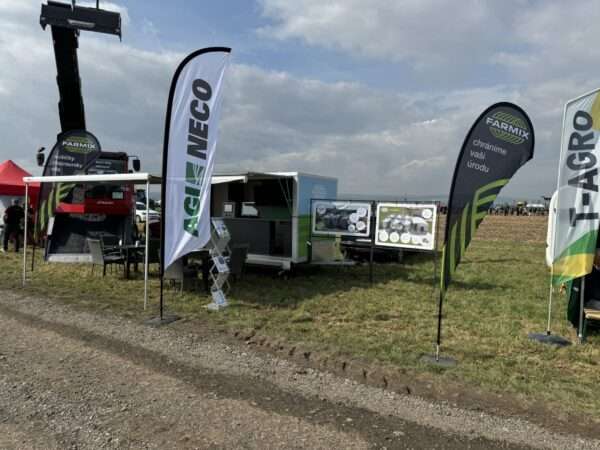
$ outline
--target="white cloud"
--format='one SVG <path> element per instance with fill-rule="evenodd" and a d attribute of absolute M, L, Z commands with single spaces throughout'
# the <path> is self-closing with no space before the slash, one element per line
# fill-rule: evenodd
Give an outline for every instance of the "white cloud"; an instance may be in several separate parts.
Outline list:
<path fill-rule="evenodd" d="M 536 130 L 536 156 L 510 183 L 506 192 L 535 196 L 548 193 L 554 185 L 562 106 L 566 100 L 586 90 L 593 83 L 566 76 L 534 83 L 509 83 L 483 88 L 405 92 L 375 89 L 357 81 L 330 83 L 240 63 L 232 65 L 227 81 L 217 161 L 219 170 L 298 170 L 336 176 L 340 179 L 340 191 L 389 194 L 442 194 L 447 192 L 458 152 L 466 131 L 484 108 L 499 100 L 515 101 L 530 113 Z M 112 36 L 81 33 L 79 59 L 88 127 L 99 138 L 105 150 L 122 150 L 142 157 L 144 168 L 156 172 L 160 170 L 166 100 L 172 74 L 183 55 L 166 51 L 146 51 L 121 43 Z M 40 145 L 51 147 L 59 130 L 57 105 L 58 97 L 50 33 L 39 28 L 39 5 L 35 2 L 0 2 L 0 91 L 6 119 L 0 122 L 0 133 L 3 137 L 0 157 L 11 158 L 34 172 L 34 152 Z M 421 16 L 431 10 L 433 4 L 412 2 L 409 6 Z M 323 19 L 330 22 L 347 11 L 333 8 Z M 388 27 L 379 29 L 380 35 L 395 34 L 396 25 L 383 22 Z M 438 37 L 420 44 L 435 51 Z M 395 14 L 396 5 L 377 13 L 382 16 Z M 301 22 L 295 25 L 299 30 L 306 25 Z"/>
<path fill-rule="evenodd" d="M 519 7 L 506 6 L 508 2 L 487 2 L 476 0 L 465 0 L 458 3 L 452 0 L 371 0 L 367 2 L 360 0 L 260 0 L 263 15 L 274 23 L 258 30 L 262 35 L 282 39 L 298 38 L 312 45 L 337 49 L 360 56 L 386 60 L 405 61 L 420 69 L 468 60 L 475 63 L 486 57 L 491 49 L 500 48 L 504 41 L 506 24 L 511 22 L 524 2 L 520 1 L 515 2 Z"/>
<path fill-rule="evenodd" d="M 575 72 L 582 78 L 596 75 L 598 71 L 600 29 L 597 25 L 600 21 L 600 6 L 596 0 L 581 0 L 573 3 L 556 0 L 510 0 L 499 2 L 472 0 L 457 2 L 450 0 L 373 0 L 366 2 L 359 0 L 259 0 L 263 16 L 271 22 L 258 30 L 260 35 L 281 40 L 298 39 L 312 46 L 336 49 L 356 57 L 407 63 L 409 67 L 441 79 L 470 71 L 481 72 L 483 67 L 507 67 L 518 80 L 546 81 Z M 504 75 L 500 73 L 494 75 L 494 79 Z"/>
<path fill-rule="evenodd" d="M 524 50 L 509 52 L 500 52 L 493 57 L 494 62 L 509 67 L 515 77 L 530 81 L 551 80 L 559 77 L 574 76 L 582 80 L 592 77 L 596 78 L 600 65 L 600 48 L 597 44 L 600 39 L 600 30 L 597 25 L 600 21 L 600 5 L 595 0 L 582 0 L 575 2 L 546 2 L 536 7 L 529 7 L 516 17 L 514 23 L 514 40 L 520 42 Z"/>

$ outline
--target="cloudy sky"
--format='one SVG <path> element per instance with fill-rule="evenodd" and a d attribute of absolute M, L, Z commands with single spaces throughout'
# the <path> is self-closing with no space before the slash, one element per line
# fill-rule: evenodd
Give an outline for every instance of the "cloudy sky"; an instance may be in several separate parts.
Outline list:
<path fill-rule="evenodd" d="M 113 36 L 82 33 L 79 42 L 79 59 L 88 129 L 98 137 L 104 149 L 124 151 L 141 156 L 144 169 L 158 173 L 160 168 L 165 111 L 170 79 L 179 61 L 193 49 L 215 45 L 232 46 L 232 64 L 225 92 L 217 160 L 218 171 L 298 170 L 339 177 L 341 192 L 398 195 L 434 195 L 447 194 L 456 158 L 466 131 L 484 108 L 497 101 L 514 101 L 530 114 L 536 133 L 535 155 L 504 190 L 502 195 L 534 199 L 552 191 L 555 186 L 562 110 L 566 101 L 600 85 L 600 1 L 473 0 L 224 0 L 216 2 L 184 0 L 124 0 L 100 3 L 107 9 L 122 11 L 123 41 Z M 40 146 L 52 147 L 59 129 L 55 65 L 50 34 L 39 26 L 40 0 L 0 0 L 0 102 L 3 114 L 0 123 L 0 159 L 11 159 L 35 173 L 34 152 Z"/>

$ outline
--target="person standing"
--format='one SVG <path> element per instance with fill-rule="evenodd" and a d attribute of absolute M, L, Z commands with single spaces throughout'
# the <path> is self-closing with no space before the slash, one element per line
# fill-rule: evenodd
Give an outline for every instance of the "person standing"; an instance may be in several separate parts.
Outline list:
<path fill-rule="evenodd" d="M 5 227 L 4 231 L 3 248 L 4 252 L 8 251 L 8 245 L 11 235 L 14 235 L 15 243 L 15 251 L 19 252 L 19 242 L 21 231 L 21 222 L 24 216 L 24 211 L 20 204 L 19 199 L 14 199 L 12 205 L 6 209 L 3 216 Z"/>

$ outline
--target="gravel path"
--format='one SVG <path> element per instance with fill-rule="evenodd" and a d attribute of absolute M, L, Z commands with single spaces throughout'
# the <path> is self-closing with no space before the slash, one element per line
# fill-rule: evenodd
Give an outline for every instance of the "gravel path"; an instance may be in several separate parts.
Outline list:
<path fill-rule="evenodd" d="M 115 448 L 345 448 L 411 448 L 484 449 L 507 448 L 600 449 L 600 442 L 556 434 L 519 419 L 507 419 L 432 403 L 361 384 L 327 373 L 301 367 L 292 362 L 249 350 L 242 345 L 231 345 L 218 337 L 183 331 L 186 324 L 177 323 L 158 329 L 117 317 L 83 312 L 42 299 L 25 297 L 16 292 L 0 291 L 0 449 Z"/>

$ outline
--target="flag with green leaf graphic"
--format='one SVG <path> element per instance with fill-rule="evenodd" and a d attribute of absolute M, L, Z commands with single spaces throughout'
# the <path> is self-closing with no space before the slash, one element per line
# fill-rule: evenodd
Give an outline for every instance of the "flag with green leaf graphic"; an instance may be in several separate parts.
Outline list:
<path fill-rule="evenodd" d="M 598 192 L 598 173 L 599 167 L 597 146 L 600 128 L 600 88 L 568 102 L 564 110 L 558 181 L 558 195 L 554 220 L 554 237 L 552 251 L 552 280 L 555 285 L 583 276 L 591 272 L 597 241 L 600 207 L 600 196 Z"/>
<path fill-rule="evenodd" d="M 449 198 L 445 235 L 441 279 L 441 298 L 451 280 L 458 265 L 462 259 L 479 225 L 486 215 L 501 190 L 505 186 L 520 167 L 533 157 L 534 143 L 534 134 L 532 124 L 525 112 L 514 104 L 503 102 L 491 106 L 481 114 L 467 134 L 457 161 Z"/>

